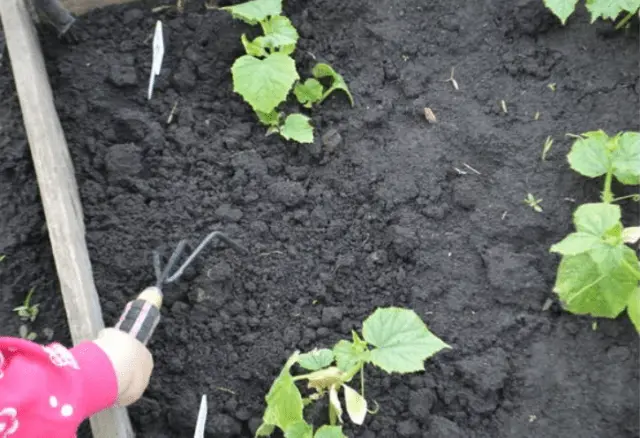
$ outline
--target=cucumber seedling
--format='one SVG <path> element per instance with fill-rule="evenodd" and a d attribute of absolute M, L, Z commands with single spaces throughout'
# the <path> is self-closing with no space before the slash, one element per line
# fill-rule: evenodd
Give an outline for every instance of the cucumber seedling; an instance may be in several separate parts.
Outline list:
<path fill-rule="evenodd" d="M 376 413 L 369 410 L 364 387 L 364 367 L 369 363 L 389 373 L 407 373 L 424 371 L 424 361 L 440 351 L 452 348 L 430 332 L 425 324 L 413 310 L 391 307 L 378 309 L 363 322 L 362 336 L 353 330 L 351 341 L 341 340 L 331 349 L 316 349 L 307 353 L 295 352 L 287 361 L 266 396 L 267 406 L 263 416 L 263 422 L 256 432 L 256 437 L 270 436 L 277 428 L 288 438 L 346 438 L 342 430 L 343 410 L 340 396 L 342 392 L 346 412 L 352 422 L 362 426 L 367 413 Z M 314 427 L 304 419 L 304 408 L 325 396 L 329 399 L 328 424 L 322 426 L 314 432 Z M 295 383 L 305 381 L 311 394 L 304 397 Z M 359 373 L 360 392 L 347 384 Z M 293 376 L 291 370 L 295 364 L 309 372 Z"/>
<path fill-rule="evenodd" d="M 625 26 L 628 22 L 638 11 L 640 7 L 640 0 L 586 0 L 585 5 L 590 14 L 592 24 L 598 19 L 605 19 L 616 20 L 622 13 L 626 14 L 622 20 L 616 25 L 616 29 L 620 29 Z M 578 0 L 543 0 L 545 5 L 561 22 L 564 25 L 569 17 L 574 13 Z"/>
<path fill-rule="evenodd" d="M 305 108 L 309 109 L 322 102 L 334 91 L 340 90 L 345 93 L 353 106 L 353 98 L 343 78 L 329 64 L 319 63 L 312 70 L 313 77 L 302 82 L 292 55 L 295 51 L 299 36 L 297 31 L 287 16 L 282 16 L 282 0 L 252 0 L 241 4 L 220 8 L 230 13 L 232 17 L 254 26 L 259 25 L 263 34 L 251 40 L 244 33 L 241 38 L 246 54 L 239 57 L 231 68 L 234 92 L 238 94 L 253 108 L 260 123 L 268 127 L 268 134 L 277 133 L 286 139 L 302 143 L 313 143 L 313 127 L 308 116 L 301 113 L 285 115 L 277 108 L 286 101 L 292 91 L 299 103 Z M 328 88 L 324 87 L 320 80 L 328 82 Z"/>
<path fill-rule="evenodd" d="M 573 216 L 573 222 L 576 230 L 551 247 L 550 251 L 562 255 L 558 269 L 554 291 L 559 296 L 565 310 L 575 314 L 590 315 L 595 317 L 616 318 L 625 310 L 639 333 L 640 331 L 640 266 L 637 254 L 628 244 L 635 244 L 640 238 L 640 227 L 624 227 L 621 221 L 621 207 L 615 203 L 625 199 L 640 201 L 640 195 L 629 195 L 616 198 L 612 191 L 612 183 L 614 178 L 623 185 L 640 186 L 640 132 L 626 132 L 610 137 L 603 131 L 593 131 L 581 135 L 574 143 L 568 157 L 571 168 L 583 176 L 590 178 L 604 177 L 604 188 L 601 194 L 601 202 L 583 204 L 576 209 Z"/>

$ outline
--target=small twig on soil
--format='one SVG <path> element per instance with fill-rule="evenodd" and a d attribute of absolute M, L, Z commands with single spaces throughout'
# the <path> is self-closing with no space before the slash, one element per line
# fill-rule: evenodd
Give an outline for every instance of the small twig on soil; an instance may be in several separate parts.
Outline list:
<path fill-rule="evenodd" d="M 501 100 L 500 104 L 501 106 L 501 108 L 504 114 L 506 114 L 508 113 L 507 106 L 505 100 Z"/>
<path fill-rule="evenodd" d="M 539 120 L 540 116 L 540 112 L 538 111 L 537 110 L 534 116 L 534 120 L 537 120 L 535 121 Z"/>
<path fill-rule="evenodd" d="M 216 387 L 218 386 L 214 387 L 214 388 L 220 391 L 229 393 L 235 395 L 236 395 L 236 392 L 228 388 L 222 387 Z"/>
<path fill-rule="evenodd" d="M 463 163 L 463 165 L 473 172 L 477 174 L 477 175 L 481 175 L 481 173 L 477 170 L 472 167 L 466 163 Z"/>
<path fill-rule="evenodd" d="M 454 75 L 455 67 L 452 67 L 450 77 L 446 80 L 443 82 L 451 82 L 455 90 L 458 91 L 459 89 L 458 83 L 454 77 Z"/>
<path fill-rule="evenodd" d="M 173 106 L 167 119 L 167 125 L 171 124 L 173 120 L 179 101 L 177 99 Z"/>
<path fill-rule="evenodd" d="M 548 136 L 544 144 L 543 149 L 542 156 L 542 160 L 545 161 L 548 153 L 551 149 L 553 142 L 553 138 L 552 140 L 551 136 Z"/>
<path fill-rule="evenodd" d="M 508 211 L 504 211 L 504 212 L 501 217 L 501 220 L 504 220 L 506 217 L 508 213 Z"/>
<path fill-rule="evenodd" d="M 570 202 L 574 203 L 577 201 L 574 198 L 566 197 L 565 196 L 564 200 Z"/>
<path fill-rule="evenodd" d="M 463 175 L 467 175 L 467 172 L 465 172 L 456 167 L 453 168 L 460 174 Z"/>
<path fill-rule="evenodd" d="M 258 254 L 260 257 L 267 256 L 275 254 L 282 255 L 284 255 L 284 252 L 277 250 L 275 251 L 267 252 Z"/>

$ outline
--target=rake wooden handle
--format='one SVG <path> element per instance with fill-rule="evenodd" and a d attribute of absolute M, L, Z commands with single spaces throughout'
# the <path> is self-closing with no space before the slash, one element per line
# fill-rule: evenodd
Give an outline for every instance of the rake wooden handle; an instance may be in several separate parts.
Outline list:
<path fill-rule="evenodd" d="M 130 3 L 137 0 L 61 0 L 61 2 L 66 9 L 70 12 L 76 15 L 82 15 L 94 9 L 115 5 L 122 4 Z"/>

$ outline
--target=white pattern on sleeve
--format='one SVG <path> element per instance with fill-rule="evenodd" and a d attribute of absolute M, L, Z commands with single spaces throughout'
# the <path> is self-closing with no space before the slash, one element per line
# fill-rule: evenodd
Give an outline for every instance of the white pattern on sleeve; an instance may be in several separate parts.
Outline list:
<path fill-rule="evenodd" d="M 15 408 L 7 407 L 0 410 L 0 438 L 7 438 L 14 434 L 18 430 L 19 426 L 19 422 L 17 416 L 17 411 Z"/>
<path fill-rule="evenodd" d="M 60 344 L 54 343 L 48 346 L 43 346 L 43 348 L 48 354 L 50 359 L 53 364 L 59 367 L 70 367 L 74 369 L 79 370 L 80 368 L 75 358 L 69 350 Z"/>

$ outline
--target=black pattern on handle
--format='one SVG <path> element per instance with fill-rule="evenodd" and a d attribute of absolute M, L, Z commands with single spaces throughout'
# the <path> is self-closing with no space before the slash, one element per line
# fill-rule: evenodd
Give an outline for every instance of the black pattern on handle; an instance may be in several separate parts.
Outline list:
<path fill-rule="evenodd" d="M 115 327 L 120 330 L 129 333 L 141 342 L 146 345 L 150 339 L 160 319 L 160 312 L 157 307 L 145 300 L 139 299 L 128 303 L 123 313 Z"/>

